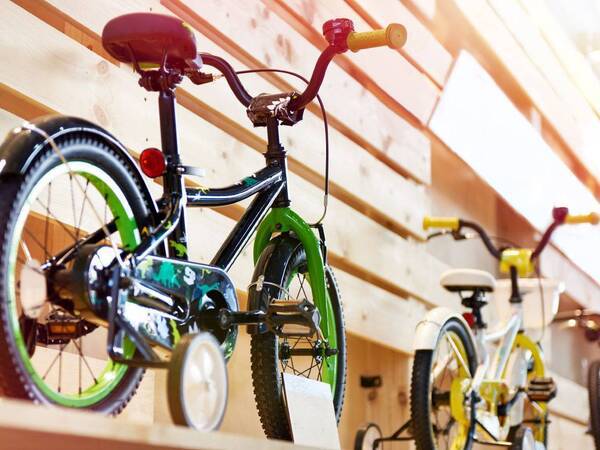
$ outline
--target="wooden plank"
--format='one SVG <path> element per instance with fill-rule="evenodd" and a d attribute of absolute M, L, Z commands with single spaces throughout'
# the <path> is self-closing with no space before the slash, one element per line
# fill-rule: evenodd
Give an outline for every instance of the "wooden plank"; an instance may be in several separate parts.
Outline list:
<path fill-rule="evenodd" d="M 548 81 L 544 77 L 531 63 L 532 62 L 485 0 L 454 0 L 456 5 L 467 20 L 478 33 L 480 37 L 489 47 L 499 59 L 503 69 L 510 73 L 570 149 L 596 178 L 600 177 L 600 167 L 598 154 L 595 150 L 596 146 L 588 146 L 585 141 L 586 133 L 570 113 L 564 102 L 556 95 Z"/>
<path fill-rule="evenodd" d="M 574 267 L 571 261 L 561 252 L 552 246 L 549 246 L 542 254 L 540 258 L 540 267 L 543 275 L 547 277 L 562 280 L 565 284 L 566 293 L 580 304 L 581 307 L 600 311 L 600 287 L 597 282 L 586 274 Z"/>
<path fill-rule="evenodd" d="M 557 57 L 518 0 L 488 0 L 494 10 L 521 46 L 531 61 L 548 81 L 556 94 L 565 104 L 569 111 L 575 118 L 584 135 L 584 145 L 597 147 L 595 143 L 600 142 L 600 122 L 598 117 L 581 93 L 573 83 Z"/>
<path fill-rule="evenodd" d="M 337 131 L 331 130 L 330 135 L 332 158 L 331 178 L 332 182 L 332 193 L 378 221 L 386 223 L 393 229 L 403 234 L 409 233 L 421 237 L 420 219 L 428 210 L 428 196 L 423 188 L 402 177 Z M 323 133 L 322 126 L 313 114 L 307 113 L 307 119 L 295 128 L 293 133 L 283 133 L 283 141 L 290 150 L 290 169 L 319 186 L 323 185 Z M 238 134 L 246 134 L 257 151 L 265 151 L 264 128 L 255 129 L 247 119 L 244 108 L 234 101 L 225 81 L 209 86 L 186 86 L 186 90 L 179 90 L 178 98 L 181 104 L 184 94 L 194 105 L 199 104 L 203 110 L 210 108 L 233 119 L 239 128 L 234 131 Z M 116 9 L 113 2 L 95 2 L 98 11 L 88 8 L 82 9 L 72 2 L 61 0 L 52 0 L 54 5 L 63 9 L 92 30 L 100 32 L 103 25 L 111 17 L 126 11 L 141 9 L 134 3 L 128 3 L 127 9 L 122 5 Z M 277 92 L 277 88 L 255 77 L 245 77 L 252 92 Z M 222 50 L 214 45 L 204 44 L 209 50 L 222 55 Z M 156 2 L 152 10 L 169 13 Z M 339 158 L 345 161 L 344 169 L 334 163 Z M 218 118 L 211 123 L 221 127 L 222 118 Z M 186 129 L 185 124 L 180 122 L 180 129 Z M 303 136 L 301 141 L 297 139 L 298 134 Z"/>
<path fill-rule="evenodd" d="M 406 293 L 433 303 L 445 301 L 446 295 L 437 285 L 430 286 L 429 280 L 441 271 L 444 266 L 430 257 L 415 244 L 406 241 L 345 205 L 332 199 L 330 203 L 330 218 L 335 218 L 335 222 L 330 222 L 329 233 L 333 261 L 340 266 L 396 293 Z M 95 121 L 94 115 L 88 112 L 106 108 L 105 117 L 110 118 L 124 116 L 132 111 L 139 111 L 138 123 L 156 123 L 157 119 L 153 108 L 145 107 L 143 100 L 134 94 L 128 94 L 132 76 L 127 70 L 119 70 L 109 65 L 105 66 L 103 90 L 122 93 L 109 102 L 83 95 L 75 101 L 73 96 L 64 96 L 62 92 L 74 92 L 80 89 L 85 93 L 100 89 L 87 78 L 74 80 L 64 74 L 70 72 L 54 64 L 45 77 L 56 84 L 52 92 L 38 88 L 35 81 L 14 76 L 14 82 L 60 111 L 71 111 Z M 206 147 L 201 137 L 182 133 L 181 140 L 185 162 L 202 165 L 214 161 L 213 167 L 226 163 L 229 176 L 233 178 L 243 177 L 250 167 L 259 167 L 261 157 L 216 129 L 212 129 L 188 116 L 189 112 L 182 109 L 179 113 L 179 122 L 193 124 L 196 130 L 207 130 L 214 139 L 214 144 L 206 148 L 205 153 L 199 153 L 195 148 Z M 158 142 L 157 130 L 146 126 L 130 127 L 130 120 L 110 121 L 109 128 L 118 136 L 126 136 L 125 143 L 131 148 L 137 148 Z M 295 177 L 291 177 L 292 186 L 298 186 L 305 195 L 296 198 L 296 205 L 310 217 L 316 218 L 320 212 L 320 195 L 315 188 Z M 48 33 L 46 41 L 52 40 L 54 49 L 64 39 L 65 53 L 74 54 L 79 47 L 60 34 L 40 24 L 30 24 L 40 36 Z M 380 251 L 390 255 L 385 258 L 372 252 L 373 244 L 354 237 L 358 231 L 381 240 Z M 93 53 L 82 50 L 76 58 L 80 67 L 96 67 L 98 59 Z M 24 27 L 27 14 L 18 14 L 18 7 L 12 23 L 21 23 Z M 32 55 L 29 60 L 36 61 L 41 68 L 46 57 Z M 222 148 L 235 149 L 235 156 L 222 152 Z M 390 265 L 388 261 L 398 261 L 398 266 Z M 397 276 L 398 267 L 402 270 L 402 277 Z M 152 137 L 146 137 L 146 133 L 152 133 Z"/>
<path fill-rule="evenodd" d="M 374 82 L 393 99 L 403 106 L 418 119 L 421 124 L 426 124 L 438 97 L 439 90 L 436 86 L 405 59 L 396 54 L 390 53 L 390 48 L 377 48 L 350 54 L 334 59 L 335 62 L 360 81 L 363 85 L 368 86 Z M 322 26 L 326 21 L 336 17 L 350 18 L 354 23 L 355 29 L 359 31 L 372 29 L 367 22 L 342 0 L 332 0 L 325 2 L 318 2 L 310 0 L 290 0 L 286 1 L 278 0 L 273 1 L 268 0 L 264 2 L 292 24 L 299 20 L 298 14 L 305 23 L 297 24 L 305 29 L 306 25 L 313 27 L 313 33 L 303 35 L 319 48 L 322 46 L 323 39 L 320 35 L 318 40 L 314 38 L 322 33 Z M 364 72 L 368 77 L 361 76 L 360 71 Z M 277 3 L 281 8 L 273 8 Z M 290 10 L 297 14 L 290 14 Z M 282 13 L 287 10 L 287 14 Z"/>
<path fill-rule="evenodd" d="M 350 333 L 361 338 L 406 354 L 411 354 L 415 328 L 426 312 L 425 304 L 412 299 L 403 299 L 395 296 L 381 289 L 367 285 L 361 280 L 342 271 L 336 271 L 336 277 L 339 283 L 343 287 L 342 294 L 346 326 Z M 459 304 L 458 298 L 455 307 Z"/>
<path fill-rule="evenodd" d="M 5 450 L 32 450 L 42 448 L 60 448 L 64 450 L 95 450 L 99 448 L 109 448 L 113 450 L 139 450 L 162 449 L 166 450 L 185 449 L 214 449 L 233 448 L 277 450 L 292 449 L 309 449 L 309 447 L 296 446 L 286 442 L 253 438 L 224 433 L 202 433 L 188 428 L 157 424 L 141 424 L 130 422 L 125 427 L 123 422 L 92 413 L 39 406 L 24 402 L 2 399 L 0 403 L 0 439 Z"/>
<path fill-rule="evenodd" d="M 491 78 L 468 53 L 462 52 L 458 58 L 430 124 L 432 131 L 468 164 L 520 214 L 540 232 L 548 225 L 552 208 L 557 205 L 568 205 L 573 212 L 598 211 L 600 206 L 594 197 L 569 170 L 497 86 Z M 554 242 L 575 264 L 595 279 L 599 279 L 600 275 L 595 254 L 588 249 L 600 244 L 600 233 L 593 227 L 581 225 L 577 227 L 564 227 L 555 234 Z"/>
<path fill-rule="evenodd" d="M 583 95 L 598 114 L 600 114 L 600 83 L 590 64 L 577 48 L 572 40 L 565 32 L 563 28 L 549 10 L 547 4 L 541 0 L 519 0 L 521 5 L 529 14 L 532 21 L 536 24 L 546 41 L 552 49 L 561 63 L 565 71 L 567 71 L 573 81 L 580 90 Z"/>
<path fill-rule="evenodd" d="M 559 417 L 560 418 L 552 418 L 552 422 L 549 428 L 549 449 L 556 450 L 589 449 L 594 449 L 595 447 L 592 436 L 587 433 L 588 426 L 570 421 Z"/>
<path fill-rule="evenodd" d="M 560 376 L 554 373 L 550 374 L 555 381 L 558 388 L 557 393 L 557 397 L 549 403 L 549 408 L 552 414 L 576 423 L 588 426 L 589 408 L 588 395 L 586 387 L 580 385 L 566 378 Z"/>
<path fill-rule="evenodd" d="M 292 63 L 295 70 L 307 77 L 311 74 L 319 52 L 280 18 L 269 11 L 265 5 L 255 2 L 245 9 L 234 6 L 230 3 L 213 0 L 194 1 L 183 3 L 178 0 L 163 0 L 162 3 L 196 27 L 201 32 L 243 63 L 252 67 L 266 67 L 288 68 Z M 388 110 L 367 89 L 334 64 L 329 67 L 321 92 L 335 127 L 358 144 L 396 169 L 404 167 L 410 176 L 425 183 L 430 182 L 429 163 L 429 145 L 426 137 Z M 289 90 L 289 85 L 303 91 L 305 84 L 289 77 L 289 83 L 279 84 L 280 88 Z M 258 34 L 262 38 L 248 40 L 247 35 Z M 343 103 L 334 100 L 340 98 L 347 99 Z M 244 43 L 242 48 L 235 41 Z M 194 12 L 201 11 L 201 15 Z"/>
<path fill-rule="evenodd" d="M 430 76 L 439 86 L 443 86 L 452 62 L 452 56 L 436 39 L 432 34 L 400 1 L 386 0 L 374 2 L 368 2 L 364 0 L 345 0 L 372 28 L 380 28 L 391 22 L 402 23 L 408 30 L 407 42 L 401 52 L 411 63 Z"/>
<path fill-rule="evenodd" d="M 3 109 L 0 109 L 0 135 L 4 136 L 6 133 L 10 133 L 12 129 L 20 125 L 24 121 L 21 118 Z"/>

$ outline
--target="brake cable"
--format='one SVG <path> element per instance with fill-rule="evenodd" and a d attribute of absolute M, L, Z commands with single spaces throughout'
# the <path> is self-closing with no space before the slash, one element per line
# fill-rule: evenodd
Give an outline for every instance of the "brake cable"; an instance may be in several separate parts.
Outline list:
<path fill-rule="evenodd" d="M 322 100 L 319 94 L 317 94 L 316 98 L 319 104 L 323 120 L 325 140 L 325 176 L 324 185 L 323 208 L 323 213 L 317 221 L 309 225 L 312 227 L 319 227 L 319 226 L 325 218 L 327 213 L 329 190 L 329 144 L 328 123 L 326 111 Z M 266 68 L 262 69 L 252 69 L 236 71 L 236 75 L 240 75 L 252 73 L 259 73 L 270 72 L 281 73 L 293 76 L 303 81 L 308 85 L 309 81 L 306 78 L 299 74 L 291 71 L 280 69 L 273 69 Z"/>

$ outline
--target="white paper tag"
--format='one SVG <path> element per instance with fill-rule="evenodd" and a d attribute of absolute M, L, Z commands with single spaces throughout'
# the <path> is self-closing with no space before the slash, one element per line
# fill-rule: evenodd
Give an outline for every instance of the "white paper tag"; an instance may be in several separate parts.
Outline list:
<path fill-rule="evenodd" d="M 288 415 L 294 443 L 302 445 L 334 449 L 340 449 L 339 437 L 333 404 L 333 398 L 330 385 L 314 380 L 290 374 L 284 372 L 283 377 L 284 392 L 288 409 Z"/>

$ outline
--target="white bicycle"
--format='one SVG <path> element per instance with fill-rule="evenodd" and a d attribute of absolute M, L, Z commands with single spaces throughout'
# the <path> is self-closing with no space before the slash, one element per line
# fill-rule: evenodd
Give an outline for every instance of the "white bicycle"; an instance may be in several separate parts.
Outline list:
<path fill-rule="evenodd" d="M 447 271 L 441 278 L 441 284 L 448 290 L 459 294 L 463 305 L 470 310 L 463 314 L 442 307 L 431 310 L 416 328 L 415 355 L 411 386 L 411 431 L 418 450 L 471 449 L 475 442 L 513 449 L 544 450 L 547 446 L 547 404 L 556 394 L 556 386 L 547 373 L 540 345 L 531 334 L 542 335 L 538 332 L 551 322 L 558 309 L 559 294 L 563 288 L 562 283 L 540 278 L 525 278 L 535 273 L 535 263 L 557 227 L 563 224 L 587 223 L 597 224 L 599 219 L 596 213 L 578 216 L 569 215 L 567 208 L 554 208 L 553 221 L 534 250 L 508 247 L 497 248 L 482 227 L 477 224 L 455 218 L 424 218 L 424 229 L 437 228 L 445 230 L 431 236 L 449 233 L 457 240 L 471 237 L 461 232 L 465 229 L 473 230 L 482 240 L 488 251 L 499 260 L 501 272 L 509 274 L 510 278 L 496 281 L 492 275 L 482 270 L 460 269 Z M 499 325 L 494 331 L 487 331 L 482 311 L 492 292 L 494 296 Z"/>

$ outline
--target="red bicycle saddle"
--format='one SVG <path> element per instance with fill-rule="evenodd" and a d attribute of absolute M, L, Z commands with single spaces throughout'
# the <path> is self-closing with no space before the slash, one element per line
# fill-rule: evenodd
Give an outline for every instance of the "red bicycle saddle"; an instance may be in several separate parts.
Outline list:
<path fill-rule="evenodd" d="M 152 64 L 160 65 L 166 53 L 168 66 L 186 66 L 188 61 L 194 60 L 197 54 L 195 37 L 189 26 L 180 19 L 171 16 L 149 13 L 133 13 L 117 17 L 109 21 L 105 26 L 102 33 L 102 43 L 107 52 L 119 61 L 127 63 Z"/>

